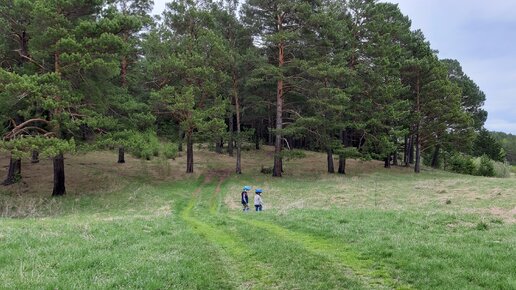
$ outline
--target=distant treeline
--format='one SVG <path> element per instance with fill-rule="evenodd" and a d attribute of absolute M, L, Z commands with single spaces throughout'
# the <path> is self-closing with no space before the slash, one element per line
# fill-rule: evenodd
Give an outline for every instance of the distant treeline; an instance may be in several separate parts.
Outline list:
<path fill-rule="evenodd" d="M 491 132 L 491 134 L 494 138 L 494 139 L 498 141 L 503 148 L 506 154 L 506 158 L 509 163 L 513 165 L 516 165 L 516 135 L 509 134 L 501 132 Z"/>

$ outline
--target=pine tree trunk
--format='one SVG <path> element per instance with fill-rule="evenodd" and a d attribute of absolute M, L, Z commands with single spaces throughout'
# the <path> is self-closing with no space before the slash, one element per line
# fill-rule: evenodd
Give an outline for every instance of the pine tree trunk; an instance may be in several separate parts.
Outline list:
<path fill-rule="evenodd" d="M 187 147 L 187 166 L 186 173 L 193 173 L 193 163 L 194 165 L 193 156 L 193 143 L 192 132 L 188 132 L 186 137 Z"/>
<path fill-rule="evenodd" d="M 232 157 L 234 154 L 234 117 L 232 111 L 229 115 L 229 120 L 228 124 L 229 130 L 229 136 L 228 145 L 227 149 L 228 155 Z"/>
<path fill-rule="evenodd" d="M 342 155 L 340 155 L 339 158 L 339 162 L 338 173 L 341 174 L 346 174 L 346 158 Z"/>
<path fill-rule="evenodd" d="M 282 147 L 282 142 L 283 142 L 281 133 L 283 122 L 282 118 L 283 112 L 283 103 L 284 99 L 283 90 L 283 80 L 281 77 L 277 82 L 277 96 L 276 100 L 277 104 L 276 112 L 276 116 L 275 151 L 274 158 L 273 177 L 282 177 L 282 159 L 281 155 Z M 278 46 L 278 52 L 279 60 L 278 67 L 281 69 L 284 63 L 284 43 L 280 42 Z M 281 29 L 282 21 L 280 16 L 278 16 L 278 25 Z"/>
<path fill-rule="evenodd" d="M 64 158 L 63 154 L 59 154 L 59 155 L 53 158 L 54 183 L 53 191 L 52 196 L 61 196 L 66 194 L 65 181 L 65 173 Z"/>
<path fill-rule="evenodd" d="M 221 141 L 216 141 L 215 144 L 215 152 L 221 154 L 222 152 Z"/>
<path fill-rule="evenodd" d="M 438 168 L 439 155 L 440 147 L 439 145 L 436 145 L 433 156 L 432 157 L 431 167 L 434 168 Z"/>
<path fill-rule="evenodd" d="M 273 176 L 276 177 L 281 177 L 282 175 L 282 159 L 281 155 L 282 147 L 282 137 L 280 133 L 276 133 L 275 144 L 274 164 L 273 171 Z M 279 130 L 281 130 L 282 124 L 281 109 L 278 109 L 277 126 L 275 127 Z M 280 107 L 279 103 L 277 107 Z"/>
<path fill-rule="evenodd" d="M 183 132 L 180 128 L 178 134 L 179 135 L 178 138 L 178 152 L 183 152 L 183 141 L 184 135 L 183 137 Z"/>
<path fill-rule="evenodd" d="M 420 133 L 421 123 L 421 119 L 419 119 L 416 124 L 416 158 L 414 171 L 417 173 L 420 173 L 421 161 L 421 142 Z M 420 91 L 420 77 L 419 74 L 416 83 L 416 113 L 420 113 L 421 112 Z"/>
<path fill-rule="evenodd" d="M 236 166 L 235 170 L 236 174 L 240 174 L 242 173 L 241 166 L 241 145 L 239 141 L 237 141 L 236 156 Z"/>
<path fill-rule="evenodd" d="M 125 163 L 125 148 L 124 146 L 120 146 L 118 152 L 118 163 Z"/>
<path fill-rule="evenodd" d="M 392 157 L 393 155 L 392 159 L 392 163 L 394 166 L 398 166 L 398 152 L 397 150 L 393 153 Z"/>
<path fill-rule="evenodd" d="M 237 133 L 236 138 L 237 155 L 236 158 L 236 166 L 235 170 L 236 174 L 240 174 L 242 173 L 241 168 L 241 137 L 240 110 L 240 106 L 238 93 L 237 84 L 236 74 L 233 72 L 233 91 L 235 104 L 236 122 Z"/>
<path fill-rule="evenodd" d="M 9 164 L 8 173 L 5 180 L 1 184 L 5 186 L 11 185 L 17 182 L 21 179 L 21 159 L 14 159 L 11 155 Z"/>
<path fill-rule="evenodd" d="M 409 156 L 408 154 L 409 160 L 409 164 L 414 164 L 414 136 L 413 134 L 410 138 L 409 145 Z"/>
<path fill-rule="evenodd" d="M 272 117 L 270 113 L 268 113 L 268 119 L 267 123 L 268 137 L 267 143 L 268 145 L 272 145 L 274 141 L 273 130 L 273 124 Z M 271 110 L 271 106 L 269 104 L 268 108 L 268 112 L 272 111 Z"/>
<path fill-rule="evenodd" d="M 39 163 L 39 151 L 35 150 L 33 150 L 32 153 L 31 163 L 36 164 L 34 163 Z"/>
<path fill-rule="evenodd" d="M 403 161 L 405 166 L 408 167 L 409 167 L 409 137 L 407 136 L 405 136 L 404 151 L 404 157 Z"/>
<path fill-rule="evenodd" d="M 346 174 L 346 157 L 343 155 L 339 155 L 339 164 L 338 173 L 341 174 Z M 341 130 L 339 135 L 340 139 L 343 144 L 345 148 L 349 145 L 348 135 L 346 130 Z"/>
<path fill-rule="evenodd" d="M 421 154 L 420 149 L 421 151 L 421 147 L 419 135 L 417 135 L 416 140 L 416 148 L 415 165 L 414 170 L 416 173 L 420 173 Z"/>
<path fill-rule="evenodd" d="M 254 140 L 255 142 L 255 148 L 256 150 L 260 150 L 260 139 L 263 126 L 263 125 L 261 122 L 257 124 L 255 130 L 255 136 Z"/>
<path fill-rule="evenodd" d="M 384 160 L 384 168 L 391 168 L 390 159 L 391 159 L 389 155 L 388 158 L 387 156 Z"/>
<path fill-rule="evenodd" d="M 328 173 L 335 173 L 334 166 L 332 150 L 331 149 L 327 149 L 327 167 Z"/>

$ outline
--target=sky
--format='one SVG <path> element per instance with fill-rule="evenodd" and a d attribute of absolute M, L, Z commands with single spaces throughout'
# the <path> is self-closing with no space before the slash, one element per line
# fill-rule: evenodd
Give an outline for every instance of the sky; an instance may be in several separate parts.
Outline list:
<path fill-rule="evenodd" d="M 412 22 L 412 29 L 419 29 L 423 32 L 433 49 L 438 50 L 440 59 L 447 58 L 456 59 L 460 62 L 464 72 L 475 82 L 486 95 L 486 100 L 484 108 L 489 114 L 485 126 L 488 130 L 516 134 L 516 0 L 510 0 L 404 0 L 383 0 L 383 2 L 389 2 L 398 4 L 403 14 L 408 15 Z M 169 0 L 155 0 L 154 14 L 160 14 Z"/>

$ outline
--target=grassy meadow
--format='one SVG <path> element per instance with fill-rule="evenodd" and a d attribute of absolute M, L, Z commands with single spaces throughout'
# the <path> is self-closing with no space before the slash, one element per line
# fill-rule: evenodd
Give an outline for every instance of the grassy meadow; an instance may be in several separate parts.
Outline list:
<path fill-rule="evenodd" d="M 349 160 L 347 176 L 325 174 L 325 154 L 307 153 L 307 158 L 285 162 L 285 176 L 280 179 L 261 174 L 260 167 L 272 165 L 272 149 L 266 147 L 260 151 L 243 151 L 243 176 L 233 175 L 233 158 L 202 150 L 195 152 L 196 174 L 184 174 L 185 156 L 170 161 L 159 157 L 149 162 L 126 157 L 127 164 L 116 164 L 116 155 L 108 151 L 67 157 L 67 196 L 60 198 L 49 198 L 52 188 L 51 161 L 43 160 L 38 164 L 22 163 L 23 180 L 16 185 L 0 188 L 0 289 L 131 289 L 135 288 L 156 289 L 516 289 L 516 177 L 501 179 L 461 175 L 426 169 L 418 176 L 408 168 L 395 167 L 384 170 L 382 162 Z M 243 213 L 240 204 L 240 192 L 243 185 L 263 188 L 264 211 Z M 1 156 L 0 164 L 8 164 L 7 156 Z M 251 209 L 254 194 L 250 193 Z"/>

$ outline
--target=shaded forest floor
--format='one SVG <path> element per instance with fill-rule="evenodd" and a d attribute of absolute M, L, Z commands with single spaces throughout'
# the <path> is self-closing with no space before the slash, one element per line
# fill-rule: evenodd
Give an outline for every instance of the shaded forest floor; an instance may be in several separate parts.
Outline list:
<path fill-rule="evenodd" d="M 396 167 L 384 170 L 382 162 L 349 160 L 347 176 L 325 174 L 325 154 L 307 153 L 307 158 L 285 162 L 285 178 L 278 179 L 260 173 L 261 166 L 272 165 L 271 148 L 266 147 L 260 151 L 243 151 L 243 176 L 234 176 L 234 158 L 202 150 L 195 153 L 196 173 L 190 176 L 184 175 L 185 158 L 143 161 L 127 157 L 127 164 L 116 164 L 116 153 L 98 152 L 67 157 L 67 196 L 60 198 L 49 198 L 52 187 L 51 162 L 44 160 L 34 165 L 24 161 L 22 165 L 23 181 L 13 186 L 0 188 L 0 288 L 53 288 L 58 289 L 87 288 L 216 289 L 372 289 L 410 288 L 423 289 L 447 288 L 452 289 L 515 289 L 516 283 L 516 178 L 499 179 L 459 175 L 441 171 L 425 170 L 417 176 L 408 168 Z M 242 185 L 264 188 L 265 211 L 242 213 L 239 198 Z M 1 156 L 0 164 L 8 164 L 7 156 Z"/>

